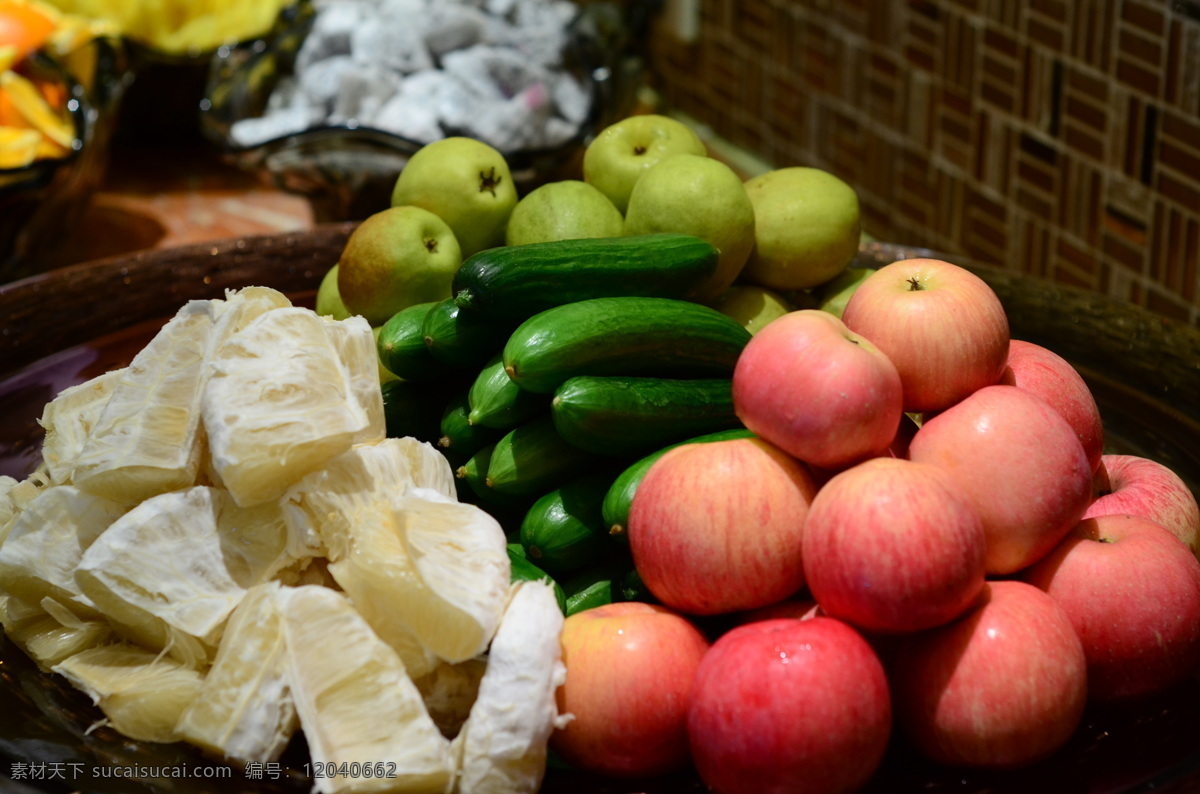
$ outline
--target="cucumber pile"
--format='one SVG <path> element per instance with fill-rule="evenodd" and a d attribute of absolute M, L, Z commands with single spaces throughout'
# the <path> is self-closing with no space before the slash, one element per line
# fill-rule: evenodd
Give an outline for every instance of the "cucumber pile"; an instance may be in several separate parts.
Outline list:
<path fill-rule="evenodd" d="M 451 299 L 412 306 L 396 314 L 381 329 L 377 342 L 381 364 L 401 379 L 383 384 L 389 435 L 410 436 L 435 444 L 454 465 L 461 499 L 488 509 L 507 529 L 514 578 L 551 580 L 559 589 L 565 614 L 619 600 L 649 600 L 623 540 L 632 494 L 651 463 L 674 445 L 750 435 L 734 414 L 731 385 L 732 368 L 751 335 L 738 321 L 691 299 L 716 266 L 717 249 L 699 238 L 680 234 L 651 235 L 551 242 L 484 250 L 467 259 L 456 274 Z"/>

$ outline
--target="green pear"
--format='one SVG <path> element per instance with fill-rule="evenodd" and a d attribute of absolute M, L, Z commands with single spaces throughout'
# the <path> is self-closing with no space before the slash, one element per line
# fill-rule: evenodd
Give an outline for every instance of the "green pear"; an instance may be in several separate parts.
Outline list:
<path fill-rule="evenodd" d="M 315 299 L 315 310 L 317 314 L 331 317 L 336 320 L 343 320 L 351 316 L 340 296 L 337 283 L 338 275 L 338 267 L 335 263 L 325 275 L 319 285 Z"/>
<path fill-rule="evenodd" d="M 861 283 L 876 271 L 872 268 L 849 267 L 833 279 L 816 290 L 820 300 L 817 308 L 841 318 L 846 305 Z"/>
<path fill-rule="evenodd" d="M 772 321 L 794 310 L 785 297 L 773 291 L 752 285 L 735 284 L 725 291 L 713 304 L 713 308 L 737 321 L 753 335 Z"/>
<path fill-rule="evenodd" d="M 748 282 L 783 291 L 811 288 L 831 280 L 847 267 L 858 251 L 861 225 L 859 201 L 853 188 L 834 175 L 820 169 L 803 167 L 789 167 L 762 174 L 746 182 L 746 190 L 754 207 L 756 222 L 756 244 L 742 276 Z"/>
<path fill-rule="evenodd" d="M 680 153 L 648 168 L 633 188 L 625 218 L 624 233 L 628 235 L 668 232 L 691 234 L 711 243 L 720 252 L 716 272 L 697 293 L 696 301 L 711 302 L 728 288 L 738 276 L 746 262 L 755 241 L 755 221 L 754 210 L 741 179 L 725 163 L 703 156 Z"/>
<path fill-rule="evenodd" d="M 583 162 L 584 180 L 604 193 L 623 215 L 626 211 L 632 189 L 645 170 L 670 157 L 679 154 L 708 155 L 704 144 L 689 126 L 665 116 L 648 114 L 630 116 L 607 127 L 598 134 L 585 150 Z"/>
<path fill-rule="evenodd" d="M 575 239 L 613 237 L 621 236 L 623 229 L 623 216 L 605 195 L 592 185 L 576 180 L 563 180 L 542 185 L 523 197 L 512 211 L 506 230 L 506 245 L 513 246 L 533 243 Z"/>
<path fill-rule="evenodd" d="M 414 206 L 400 206 L 387 209 L 368 217 L 355 230 L 347 241 L 338 263 L 337 288 L 347 311 L 365 317 L 372 326 L 381 326 L 397 312 L 414 304 L 444 300 L 451 297 L 451 281 L 462 261 L 459 244 L 447 223 L 430 211 Z"/>
<path fill-rule="evenodd" d="M 484 249 L 503 245 L 505 227 L 518 198 L 508 164 L 499 151 L 483 142 L 465 137 L 451 137 L 425 145 L 410 158 L 398 177 L 393 190 L 391 202 L 393 207 L 408 205 L 420 207 L 439 216 L 453 231 L 464 258 Z"/>

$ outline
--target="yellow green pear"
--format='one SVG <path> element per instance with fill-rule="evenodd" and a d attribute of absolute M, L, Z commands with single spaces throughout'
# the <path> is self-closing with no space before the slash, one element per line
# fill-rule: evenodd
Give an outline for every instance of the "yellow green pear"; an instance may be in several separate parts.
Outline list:
<path fill-rule="evenodd" d="M 583 165 L 584 181 L 593 185 L 608 197 L 620 213 L 625 214 L 633 187 L 645 170 L 670 157 L 678 154 L 707 155 L 706 146 L 689 126 L 672 118 L 655 114 L 633 115 L 614 123 L 601 131 L 585 150 Z"/>
<path fill-rule="evenodd" d="M 506 245 L 511 246 L 574 239 L 614 237 L 622 235 L 623 221 L 621 214 L 607 197 L 594 186 L 578 180 L 563 180 L 542 185 L 521 198 L 511 213 L 506 230 Z"/>
<path fill-rule="evenodd" d="M 391 202 L 393 207 L 408 205 L 420 207 L 439 216 L 453 231 L 464 258 L 484 249 L 503 245 L 506 224 L 518 198 L 508 164 L 500 152 L 486 143 L 466 137 L 451 137 L 425 145 L 412 156 L 399 175 L 393 190 Z"/>
<path fill-rule="evenodd" d="M 785 297 L 771 290 L 752 285 L 736 284 L 727 289 L 713 304 L 713 308 L 738 322 L 753 335 L 772 321 L 792 311 L 793 308 Z"/>
<path fill-rule="evenodd" d="M 462 261 L 459 245 L 449 226 L 433 212 L 414 206 L 398 206 L 381 211 L 364 220 L 348 239 L 338 263 L 337 288 L 345 307 L 350 313 L 363 316 L 373 326 L 380 326 L 398 311 L 414 304 L 451 298 L 451 281 Z"/>
<path fill-rule="evenodd" d="M 837 276 L 816 290 L 820 300 L 817 308 L 841 318 L 844 310 L 851 297 L 857 289 L 875 270 L 871 268 L 849 267 Z"/>
<path fill-rule="evenodd" d="M 847 267 L 858 251 L 861 229 L 860 206 L 854 189 L 836 176 L 820 169 L 805 167 L 788 167 L 767 172 L 749 180 L 745 187 L 754 208 L 756 220 L 756 242 L 742 276 L 745 281 L 781 291 L 812 288 L 830 281 Z"/>
<path fill-rule="evenodd" d="M 329 316 L 336 320 L 343 320 L 352 315 L 346 308 L 339 294 L 337 281 L 338 277 L 338 268 L 336 264 L 326 272 L 319 285 L 315 298 L 315 312 L 320 315 Z"/>
<path fill-rule="evenodd" d="M 709 157 L 681 153 L 648 168 L 633 188 L 625 218 L 624 233 L 628 235 L 668 232 L 691 234 L 709 242 L 720 252 L 716 271 L 695 298 L 700 302 L 711 302 L 727 289 L 742 271 L 755 241 L 755 219 L 754 210 L 741 179 L 725 164 Z"/>

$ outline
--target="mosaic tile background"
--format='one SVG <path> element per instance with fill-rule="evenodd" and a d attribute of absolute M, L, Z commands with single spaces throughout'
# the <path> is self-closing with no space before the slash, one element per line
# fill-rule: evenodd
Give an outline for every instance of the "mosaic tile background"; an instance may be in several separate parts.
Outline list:
<path fill-rule="evenodd" d="M 687 113 L 774 165 L 812 165 L 832 171 L 856 187 L 864 208 L 866 228 L 879 239 L 946 250 L 1128 299 L 1171 317 L 1200 324 L 1200 0 L 703 0 L 699 40 L 685 44 L 661 28 L 652 40 L 653 81 L 668 107 Z"/>

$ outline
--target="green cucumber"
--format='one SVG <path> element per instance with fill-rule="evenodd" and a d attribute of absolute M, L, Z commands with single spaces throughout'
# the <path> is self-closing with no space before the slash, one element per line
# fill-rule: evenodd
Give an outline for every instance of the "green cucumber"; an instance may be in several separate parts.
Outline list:
<path fill-rule="evenodd" d="M 461 369 L 478 369 L 503 346 L 503 341 L 515 327 L 515 323 L 489 321 L 468 312 L 462 312 L 453 299 L 447 299 L 434 305 L 425 318 L 422 326 L 423 342 L 433 358 L 446 365 Z"/>
<path fill-rule="evenodd" d="M 428 302 L 410 306 L 397 312 L 382 326 L 377 339 L 377 351 L 380 363 L 392 374 L 409 381 L 431 381 L 446 374 L 447 367 L 433 357 L 424 342 L 423 325 L 425 318 L 437 302 Z"/>
<path fill-rule="evenodd" d="M 456 305 L 483 316 L 523 320 L 543 310 L 584 299 L 600 297 L 635 296 L 692 299 L 716 271 L 719 254 L 713 245 L 695 236 L 672 233 L 568 240 L 495 248 L 479 252 L 468 258 L 455 273 L 452 289 Z"/>
<path fill-rule="evenodd" d="M 655 462 L 670 450 L 686 444 L 703 443 L 754 437 L 752 432 L 742 427 L 708 434 L 667 446 L 640 459 L 625 469 L 616 479 L 605 496 L 602 505 L 602 512 L 605 522 L 609 527 L 610 534 L 621 539 L 625 539 L 630 507 L 637 488 L 646 473 Z"/>
<path fill-rule="evenodd" d="M 565 615 L 569 616 L 579 612 L 613 603 L 614 599 L 614 582 L 610 579 L 603 579 L 597 581 L 580 591 L 566 598 L 565 607 Z"/>
<path fill-rule="evenodd" d="M 505 434 L 496 444 L 488 465 L 485 485 L 488 489 L 510 496 L 536 496 L 547 492 L 596 467 L 598 462 L 597 456 L 573 446 L 559 436 L 550 417 L 546 416 L 524 424 Z"/>
<path fill-rule="evenodd" d="M 469 421 L 473 424 L 492 428 L 511 429 L 547 410 L 548 402 L 546 395 L 533 393 L 519 387 L 508 375 L 504 367 L 502 356 L 498 352 L 484 367 L 470 387 L 468 401 L 470 408 Z"/>
<path fill-rule="evenodd" d="M 548 571 L 558 574 L 574 571 L 612 550 L 613 544 L 601 511 L 601 503 L 615 477 L 612 472 L 582 477 L 546 494 L 534 502 L 521 524 L 519 535 L 521 543 L 529 558 Z"/>
<path fill-rule="evenodd" d="M 552 585 L 560 608 L 565 615 L 567 609 L 566 598 L 564 590 L 553 577 L 525 557 L 524 549 L 519 543 L 515 544 L 510 543 L 507 547 L 510 564 L 510 581 L 544 581 Z"/>
<path fill-rule="evenodd" d="M 630 568 L 622 577 L 620 583 L 620 591 L 621 599 L 625 601 L 653 602 L 656 600 L 644 583 L 636 568 Z"/>
<path fill-rule="evenodd" d="M 543 311 L 521 324 L 509 338 L 502 353 L 506 371 L 518 385 L 532 392 L 551 393 L 568 378 L 580 375 L 650 375 L 662 377 L 730 377 L 738 357 L 752 335 L 736 321 L 712 308 L 687 301 L 646 297 L 618 297 L 583 300 Z"/>
<path fill-rule="evenodd" d="M 386 431 L 388 437 L 397 438 L 409 436 L 421 441 L 436 444 L 441 436 L 440 423 L 446 402 L 445 390 L 431 387 L 433 385 L 401 380 L 392 380 L 381 384 Z"/>
<path fill-rule="evenodd" d="M 465 482 L 469 492 L 475 498 L 467 499 L 460 495 L 460 501 L 469 501 L 487 509 L 494 509 L 506 512 L 511 511 L 521 511 L 522 518 L 529 505 L 529 499 L 498 492 L 486 485 L 487 473 L 497 444 L 487 444 L 476 452 L 454 471 L 455 476 L 459 482 Z"/>
<path fill-rule="evenodd" d="M 608 455 L 629 455 L 642 454 L 666 444 L 700 434 L 741 427 L 741 423 L 734 410 L 731 380 L 727 378 L 682 380 L 647 377 L 595 376 L 579 376 L 568 379 L 556 390 L 551 406 L 551 413 L 557 432 L 570 443 L 591 452 Z"/>
<path fill-rule="evenodd" d="M 561 583 L 567 598 L 567 614 L 616 602 L 633 600 L 650 602 L 654 600 L 638 574 L 627 550 L 605 557 L 562 579 Z"/>
<path fill-rule="evenodd" d="M 469 409 L 467 392 L 463 391 L 446 404 L 440 420 L 440 432 L 436 443 L 443 452 L 459 459 L 465 459 L 473 455 L 484 446 L 495 442 L 503 435 L 502 431 L 474 424 L 469 421 Z"/>

